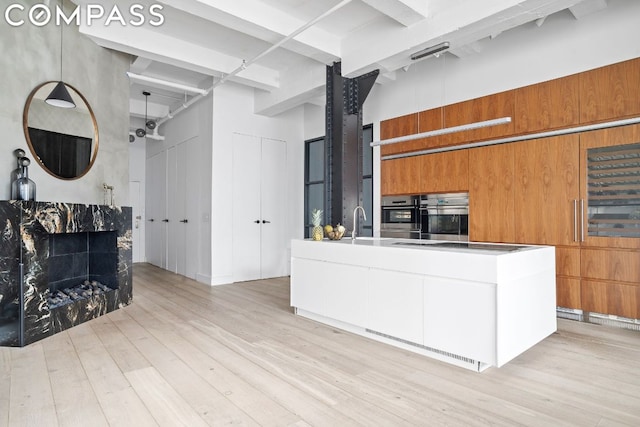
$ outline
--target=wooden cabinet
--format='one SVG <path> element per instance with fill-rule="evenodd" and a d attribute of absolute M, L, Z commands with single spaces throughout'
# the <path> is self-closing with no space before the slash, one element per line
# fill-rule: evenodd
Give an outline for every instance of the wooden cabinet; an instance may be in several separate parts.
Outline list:
<path fill-rule="evenodd" d="M 443 114 L 443 107 L 424 111 L 418 113 L 418 133 L 422 133 L 440 129 L 444 127 Z M 412 148 L 415 150 L 424 150 L 443 146 L 447 144 L 447 139 L 443 136 L 434 136 L 413 141 Z"/>
<path fill-rule="evenodd" d="M 443 115 L 444 127 L 446 128 L 506 117 L 513 117 L 514 113 L 514 97 L 515 91 L 511 90 L 454 104 L 448 105 L 444 107 Z M 441 136 L 442 140 L 442 145 L 453 145 L 462 143 L 492 139 L 514 134 L 514 125 L 513 120 L 510 123 L 448 134 Z"/>
<path fill-rule="evenodd" d="M 421 183 L 421 169 L 419 156 L 410 157 L 381 161 L 381 195 L 396 195 L 419 194 Z"/>
<path fill-rule="evenodd" d="M 469 154 L 468 150 L 458 150 L 441 153 L 437 153 L 426 155 L 416 157 L 420 163 L 420 190 L 418 194 L 456 192 L 467 192 L 469 189 L 469 181 L 468 177 L 469 167 Z"/>
<path fill-rule="evenodd" d="M 582 124 L 618 119 L 640 115 L 640 58 L 639 58 L 588 71 L 580 74 L 580 120 Z"/>
<path fill-rule="evenodd" d="M 381 121 L 380 126 L 380 139 L 382 140 L 414 134 L 418 132 L 418 113 L 413 113 L 411 114 Z M 387 145 L 383 145 L 380 147 L 382 156 L 407 152 L 414 151 L 417 143 L 413 141 L 406 141 Z"/>
<path fill-rule="evenodd" d="M 578 125 L 580 120 L 579 111 L 579 92 L 580 83 L 579 74 L 569 76 L 545 82 L 516 89 L 515 94 L 514 132 L 518 134 L 538 132 Z"/>
<path fill-rule="evenodd" d="M 516 176 L 515 183 L 515 216 L 516 242 L 521 243 L 551 245 L 578 245 L 577 226 L 577 213 L 579 193 L 579 135 L 568 135 L 514 143 Z"/>
<path fill-rule="evenodd" d="M 514 182 L 514 173 L 515 165 L 513 144 L 498 145 L 469 149 L 469 237 L 471 241 L 515 243 Z"/>

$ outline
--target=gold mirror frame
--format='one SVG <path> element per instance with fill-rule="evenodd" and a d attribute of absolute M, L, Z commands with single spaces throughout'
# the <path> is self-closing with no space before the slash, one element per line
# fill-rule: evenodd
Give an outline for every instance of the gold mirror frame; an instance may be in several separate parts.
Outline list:
<path fill-rule="evenodd" d="M 85 170 L 73 177 L 64 177 L 57 174 L 46 165 L 37 153 L 29 133 L 29 111 L 34 98 L 44 100 L 58 82 L 56 81 L 47 81 L 35 87 L 29 95 L 26 102 L 23 113 L 23 128 L 26 140 L 34 160 L 49 174 L 59 179 L 66 180 L 74 180 L 83 177 L 92 167 L 97 156 L 99 145 L 99 136 L 97 122 L 94 113 L 86 99 L 76 88 L 66 83 L 64 83 L 77 106 L 81 100 L 89 115 L 93 129 L 93 135 L 90 158 L 89 162 Z M 58 107 L 50 107 L 58 109 L 64 113 L 65 109 Z M 51 131 L 55 132 L 55 129 L 44 129 Z M 42 90 L 41 94 L 37 93 Z"/>

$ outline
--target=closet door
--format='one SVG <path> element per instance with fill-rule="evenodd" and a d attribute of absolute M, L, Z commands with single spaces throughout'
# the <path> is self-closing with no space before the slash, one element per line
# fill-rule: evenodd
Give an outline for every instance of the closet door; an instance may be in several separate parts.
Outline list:
<path fill-rule="evenodd" d="M 286 235 L 286 195 L 287 191 L 286 176 L 286 142 L 263 138 L 261 146 L 261 176 L 260 180 L 261 186 L 261 278 L 279 277 L 286 274 L 286 246 L 287 242 Z"/>
<path fill-rule="evenodd" d="M 178 180 L 177 147 L 171 147 L 167 149 L 167 215 L 162 220 L 163 227 L 167 229 L 167 234 L 168 238 L 167 245 L 167 262 L 166 269 L 177 274 L 178 241 L 180 237 L 177 226 L 179 198 Z"/>
<path fill-rule="evenodd" d="M 232 207 L 223 201 L 219 201 L 219 209 L 233 209 L 232 239 L 233 271 L 233 282 L 261 279 L 261 230 L 262 226 L 261 205 L 261 141 L 259 137 L 237 134 L 233 134 L 233 174 L 232 178 L 233 192 Z"/>
<path fill-rule="evenodd" d="M 171 224 L 176 229 L 176 273 L 195 279 L 198 265 L 198 255 L 197 251 L 199 239 L 197 232 L 196 222 L 199 216 L 200 208 L 198 197 L 200 190 L 201 181 L 198 175 L 198 162 L 193 157 L 193 153 L 198 153 L 198 138 L 194 137 L 177 145 L 177 189 L 175 218 Z"/>
<path fill-rule="evenodd" d="M 167 181 L 166 169 L 167 165 L 167 152 L 163 151 L 147 159 L 146 176 L 147 187 L 146 196 L 146 207 L 147 211 L 146 220 L 146 236 L 145 241 L 146 245 L 145 249 L 147 261 L 152 264 L 165 269 L 167 260 L 166 251 L 167 240 L 165 223 L 161 221 L 166 218 L 166 203 Z"/>

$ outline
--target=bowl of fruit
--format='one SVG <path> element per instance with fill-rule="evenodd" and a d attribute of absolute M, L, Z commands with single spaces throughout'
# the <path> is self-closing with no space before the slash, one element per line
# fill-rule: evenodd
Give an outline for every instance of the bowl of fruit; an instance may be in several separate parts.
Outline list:
<path fill-rule="evenodd" d="M 338 223 L 335 227 L 331 225 L 325 225 L 324 230 L 325 235 L 328 239 L 333 240 L 340 240 L 343 236 L 346 230 L 345 227 Z"/>

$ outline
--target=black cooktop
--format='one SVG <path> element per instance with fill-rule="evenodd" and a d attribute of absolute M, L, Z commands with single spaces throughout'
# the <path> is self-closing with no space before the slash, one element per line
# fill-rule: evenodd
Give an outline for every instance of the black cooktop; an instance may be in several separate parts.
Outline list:
<path fill-rule="evenodd" d="M 459 242 L 439 242 L 435 243 L 419 242 L 397 242 L 393 244 L 396 245 L 421 246 L 429 246 L 449 248 L 474 249 L 479 250 L 488 250 L 504 252 L 510 252 L 525 248 L 527 246 L 512 245 L 502 244 L 496 245 L 479 243 Z"/>

